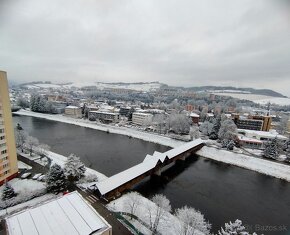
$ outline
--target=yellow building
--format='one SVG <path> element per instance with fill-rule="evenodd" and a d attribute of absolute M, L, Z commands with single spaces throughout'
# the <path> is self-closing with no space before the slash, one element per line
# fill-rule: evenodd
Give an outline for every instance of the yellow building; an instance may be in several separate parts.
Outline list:
<path fill-rule="evenodd" d="M 5 180 L 9 180 L 15 177 L 18 173 L 17 158 L 14 133 L 12 118 L 10 102 L 6 72 L 0 70 L 0 186 Z"/>

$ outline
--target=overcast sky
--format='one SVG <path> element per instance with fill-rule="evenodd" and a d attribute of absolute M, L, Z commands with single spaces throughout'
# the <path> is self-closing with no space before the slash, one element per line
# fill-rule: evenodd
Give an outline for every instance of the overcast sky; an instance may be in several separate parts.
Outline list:
<path fill-rule="evenodd" d="M 170 85 L 189 86 L 214 85 L 231 85 L 241 87 L 270 88 L 290 96 L 290 0 L 198 0 L 76 0 L 0 0 L 0 70 L 7 70 L 9 79 L 19 82 L 41 80 L 49 80 L 54 82 L 81 81 L 123 82 L 160 81 Z"/>

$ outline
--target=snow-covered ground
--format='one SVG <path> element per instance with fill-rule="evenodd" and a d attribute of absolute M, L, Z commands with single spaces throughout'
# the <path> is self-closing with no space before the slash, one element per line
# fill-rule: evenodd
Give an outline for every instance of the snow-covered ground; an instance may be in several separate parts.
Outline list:
<path fill-rule="evenodd" d="M 182 141 L 172 139 L 168 137 L 158 135 L 140 131 L 132 128 L 114 126 L 110 125 L 100 124 L 95 123 L 88 120 L 71 118 L 63 115 L 55 115 L 38 113 L 26 110 L 19 110 L 16 114 L 35 117 L 42 118 L 49 120 L 57 121 L 61 122 L 80 126 L 94 129 L 107 132 L 109 130 L 110 133 L 119 134 L 129 136 L 136 138 L 141 139 L 145 141 L 156 143 L 166 146 L 172 147 L 176 147 L 181 145 L 185 143 Z"/>
<path fill-rule="evenodd" d="M 18 169 L 25 169 L 30 170 L 32 167 L 20 161 L 18 161 Z"/>
<path fill-rule="evenodd" d="M 17 194 L 22 194 L 34 191 L 39 190 L 45 189 L 45 183 L 36 180 L 28 179 L 23 179 L 15 178 L 11 180 L 10 179 L 9 183 L 13 188 Z M 2 185 L 0 188 L 0 194 L 2 194 L 2 191 L 4 186 Z"/>
<path fill-rule="evenodd" d="M 237 93 L 231 92 L 233 93 L 227 92 L 223 93 L 216 92 L 213 94 L 224 96 L 228 96 L 239 99 L 244 99 L 252 101 L 259 104 L 266 104 L 269 102 L 273 104 L 282 105 L 290 105 L 290 100 L 289 98 L 275 97 L 270 96 L 253 94 Z"/>
<path fill-rule="evenodd" d="M 266 160 L 259 158 L 248 156 L 249 155 L 235 153 L 228 151 L 205 146 L 200 150 L 196 153 L 200 156 L 229 164 L 258 172 L 267 175 L 286 180 L 286 181 L 290 182 L 290 166 Z"/>

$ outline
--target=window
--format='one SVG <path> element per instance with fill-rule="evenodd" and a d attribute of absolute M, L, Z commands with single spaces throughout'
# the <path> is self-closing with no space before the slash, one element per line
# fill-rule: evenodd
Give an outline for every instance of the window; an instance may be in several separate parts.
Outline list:
<path fill-rule="evenodd" d="M 7 146 L 6 145 L 6 143 L 2 143 L 1 145 L 0 143 L 0 148 Z"/>
<path fill-rule="evenodd" d="M 4 128 L 2 128 L 1 130 L 0 128 L 0 133 L 4 133 Z"/>
<path fill-rule="evenodd" d="M 5 175 L 9 173 L 9 170 L 8 170 L 4 172 L 4 176 Z"/>
<path fill-rule="evenodd" d="M 1 154 L 3 154 L 7 153 L 7 150 L 3 150 L 2 149 Z"/>
<path fill-rule="evenodd" d="M 0 136 L 0 140 L 4 140 L 5 138 L 5 136 Z"/>

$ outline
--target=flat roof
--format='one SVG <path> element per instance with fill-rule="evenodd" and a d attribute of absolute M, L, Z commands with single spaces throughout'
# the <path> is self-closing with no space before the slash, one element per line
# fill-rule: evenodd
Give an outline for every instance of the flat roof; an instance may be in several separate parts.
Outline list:
<path fill-rule="evenodd" d="M 111 226 L 106 223 L 104 219 L 89 205 L 85 201 L 78 192 L 72 192 L 54 200 L 45 203 L 38 206 L 13 215 L 5 218 L 9 235 L 43 235 L 66 234 L 72 235 L 87 234 L 93 234 L 107 229 Z"/>

